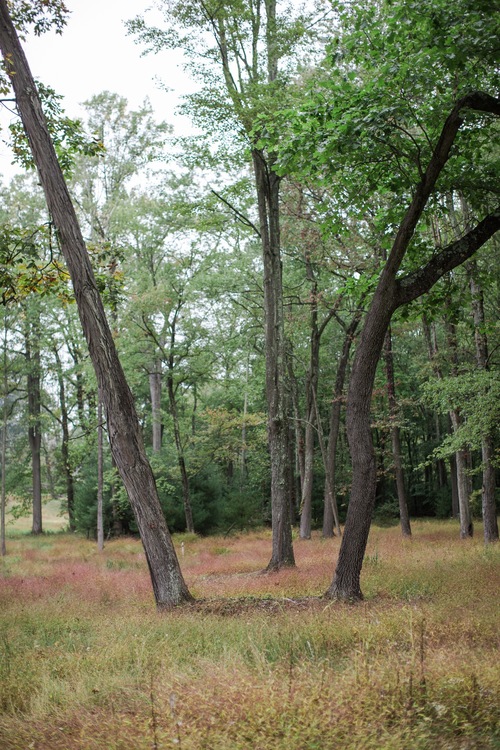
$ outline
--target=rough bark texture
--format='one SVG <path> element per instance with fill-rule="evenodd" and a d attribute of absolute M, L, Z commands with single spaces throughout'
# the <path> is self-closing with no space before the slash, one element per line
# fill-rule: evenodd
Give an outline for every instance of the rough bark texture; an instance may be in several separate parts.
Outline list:
<path fill-rule="evenodd" d="M 461 113 L 464 108 L 472 108 L 500 114 L 500 100 L 481 93 L 473 93 L 458 101 L 446 121 L 426 171 L 416 190 L 397 233 L 388 259 L 383 269 L 368 312 L 354 359 L 347 403 L 347 431 L 352 460 L 353 474 L 350 500 L 339 557 L 333 580 L 326 594 L 331 598 L 345 600 L 361 600 L 360 576 L 375 501 L 376 483 L 376 465 L 370 425 L 370 407 L 376 369 L 392 314 L 400 306 L 413 300 L 430 289 L 443 274 L 465 261 L 500 228 L 500 207 L 489 215 L 466 235 L 434 255 L 428 263 L 415 272 L 399 279 L 397 275 L 417 225 L 438 178 L 449 157 L 450 151 L 461 123 Z"/>
<path fill-rule="evenodd" d="M 264 267 L 265 347 L 266 353 L 266 394 L 268 409 L 268 435 L 271 464 L 272 540 L 272 555 L 268 567 L 270 571 L 295 564 L 292 541 L 290 505 L 288 431 L 288 410 L 286 388 L 286 367 L 283 312 L 282 277 L 279 223 L 279 178 L 270 168 L 261 152 L 253 150 L 253 162 L 258 202 L 260 229 Z"/>
<path fill-rule="evenodd" d="M 161 508 L 152 471 L 146 456 L 139 424 L 132 396 L 121 367 L 74 209 L 50 137 L 34 81 L 10 18 L 6 0 L 0 0 L 0 45 L 7 70 L 10 74 L 18 107 L 29 141 L 49 210 L 59 234 L 61 246 L 71 277 L 80 318 L 106 411 L 110 446 L 134 511 L 150 571 L 154 593 L 158 607 L 171 607 L 191 598 L 182 576 L 175 551 Z"/>

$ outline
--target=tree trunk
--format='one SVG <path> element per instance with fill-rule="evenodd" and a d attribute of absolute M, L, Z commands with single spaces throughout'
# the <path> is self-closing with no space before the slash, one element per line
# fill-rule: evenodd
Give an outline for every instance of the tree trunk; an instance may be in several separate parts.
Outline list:
<path fill-rule="evenodd" d="M 8 413 L 8 392 L 9 388 L 8 379 L 7 346 L 8 337 L 7 324 L 4 319 L 3 352 L 2 361 L 3 367 L 3 382 L 2 395 L 3 399 L 2 418 L 1 464 L 1 485 L 0 508 L 0 552 L 1 556 L 6 556 L 6 529 L 5 525 L 6 519 L 6 479 L 7 435 Z"/>
<path fill-rule="evenodd" d="M 42 494 L 41 471 L 41 404 L 40 381 L 40 338 L 39 315 L 38 310 L 34 311 L 34 321 L 28 308 L 26 333 L 25 337 L 27 372 L 28 416 L 28 438 L 31 456 L 32 472 L 32 534 L 37 535 L 42 533 Z"/>
<path fill-rule="evenodd" d="M 304 478 L 302 488 L 300 529 L 299 534 L 301 539 L 311 539 L 312 502 L 314 467 L 314 457 L 315 439 L 316 406 L 319 369 L 320 333 L 318 325 L 317 282 L 315 278 L 309 254 L 305 253 L 305 264 L 308 278 L 312 283 L 310 295 L 311 301 L 310 326 L 310 347 L 309 364 L 306 382 L 306 410 Z"/>
<path fill-rule="evenodd" d="M 485 434 L 482 438 L 482 464 L 483 470 L 482 493 L 482 508 L 484 539 L 486 544 L 498 541 L 499 535 L 495 497 L 495 470 L 493 465 L 494 455 L 494 442 L 492 434 Z M 480 370 L 489 370 L 488 353 L 488 343 L 485 328 L 485 322 L 483 292 L 477 280 L 477 266 L 472 260 L 468 265 L 475 335 L 477 365 Z"/>
<path fill-rule="evenodd" d="M 97 428 L 98 437 L 97 446 L 97 535 L 97 546 L 99 552 L 103 551 L 104 547 L 103 501 L 103 484 L 104 466 L 103 443 L 103 414 L 101 393 L 98 393 Z"/>
<path fill-rule="evenodd" d="M 123 372 L 97 287 L 76 215 L 50 137 L 35 84 L 9 14 L 6 0 L 0 0 L 0 46 L 16 97 L 17 104 L 29 141 L 49 210 L 59 234 L 61 246 L 71 277 L 81 322 L 106 410 L 110 445 L 136 517 L 150 572 L 157 607 L 171 607 L 191 598 L 183 578 L 173 544 L 162 512 L 152 471 L 145 452 L 139 423 L 132 396 Z"/>
<path fill-rule="evenodd" d="M 60 420 L 62 433 L 61 448 L 61 454 L 63 467 L 66 483 L 67 507 L 70 531 L 74 531 L 76 527 L 74 515 L 74 483 L 69 452 L 69 423 L 64 378 L 61 361 L 56 346 L 53 351 L 56 362 L 57 376 L 59 388 L 59 400 L 61 412 L 61 416 Z"/>
<path fill-rule="evenodd" d="M 329 425 L 329 436 L 325 464 L 325 484 L 324 503 L 323 536 L 327 538 L 333 536 L 333 526 L 336 512 L 338 517 L 335 489 L 336 457 L 340 425 L 340 418 L 342 406 L 342 398 L 350 351 L 356 330 L 361 319 L 362 309 L 360 305 L 346 330 L 341 354 L 338 362 L 336 378 L 333 394 Z"/>
<path fill-rule="evenodd" d="M 157 359 L 153 364 L 153 368 L 149 375 L 150 396 L 151 400 L 152 420 L 152 448 L 155 453 L 160 452 L 162 443 L 162 428 L 161 405 L 161 360 Z"/>
<path fill-rule="evenodd" d="M 174 437 L 177 453 L 178 461 L 181 477 L 183 501 L 187 532 L 194 533 L 194 526 L 190 494 L 189 479 L 184 455 L 181 435 L 176 402 L 173 383 L 173 377 L 170 371 L 167 377 L 167 386 L 171 416 L 173 421 Z"/>
<path fill-rule="evenodd" d="M 401 456 L 401 445 L 399 425 L 396 423 L 398 411 L 395 390 L 394 361 L 393 355 L 391 327 L 390 324 L 385 337 L 384 352 L 387 383 L 388 400 L 390 417 L 392 423 L 391 430 L 392 449 L 399 506 L 401 529 L 403 537 L 411 537 L 411 529 L 404 478 L 404 474 Z"/>
<path fill-rule="evenodd" d="M 465 261 L 500 228 L 500 206 L 463 237 L 435 253 L 427 264 L 401 278 L 397 278 L 399 270 L 423 211 L 448 158 L 457 133 L 462 123 L 461 113 L 464 108 L 489 108 L 485 111 L 500 111 L 500 101 L 480 93 L 472 93 L 456 104 L 446 121 L 425 173 L 416 189 L 396 235 L 388 259 L 383 268 L 368 312 L 354 359 L 347 401 L 347 430 L 353 470 L 351 494 L 341 547 L 334 577 L 326 596 L 343 600 L 361 600 L 360 575 L 375 501 L 376 483 L 376 464 L 370 426 L 370 410 L 376 369 L 392 314 L 399 307 L 416 299 L 427 291 L 446 273 Z"/>
<path fill-rule="evenodd" d="M 460 538 L 465 539 L 473 536 L 473 525 L 471 516 L 469 499 L 471 490 L 469 478 L 467 474 L 467 450 L 463 448 L 456 452 L 457 485 L 460 527 Z M 458 376 L 458 348 L 456 334 L 456 326 L 448 317 L 445 322 L 447 334 L 449 353 L 452 365 L 452 375 Z M 459 429 L 462 420 L 459 409 L 452 409 L 450 412 L 450 419 L 454 433 Z"/>
<path fill-rule="evenodd" d="M 274 173 L 261 152 L 254 149 L 252 153 L 258 202 L 261 240 L 263 250 L 266 370 L 266 395 L 268 410 L 268 437 L 271 467 L 272 543 L 272 556 L 266 570 L 271 571 L 278 570 L 282 567 L 295 565 L 292 540 L 290 505 L 288 431 L 288 409 L 286 389 L 286 372 L 282 280 L 279 223 L 279 177 Z"/>

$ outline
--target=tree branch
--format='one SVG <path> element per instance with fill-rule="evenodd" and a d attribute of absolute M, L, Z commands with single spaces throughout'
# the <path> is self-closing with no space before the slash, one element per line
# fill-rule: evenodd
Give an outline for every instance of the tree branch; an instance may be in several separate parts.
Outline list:
<path fill-rule="evenodd" d="M 500 229 L 500 204 L 494 211 L 486 216 L 477 226 L 462 237 L 441 250 L 422 268 L 396 281 L 395 301 L 396 307 L 409 303 L 426 292 L 446 273 L 461 264 L 470 257 L 489 239 Z"/>

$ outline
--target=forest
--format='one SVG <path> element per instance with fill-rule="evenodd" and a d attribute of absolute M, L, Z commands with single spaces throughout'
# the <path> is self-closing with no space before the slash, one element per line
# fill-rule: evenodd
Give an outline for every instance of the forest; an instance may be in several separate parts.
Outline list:
<path fill-rule="evenodd" d="M 498 37 L 487 4 L 428 2 L 417 12 L 411 3 L 371 3 L 361 9 L 337 2 L 286 10 L 275 3 L 179 4 L 166 8 L 164 28 L 149 26 L 147 14 L 127 22 L 127 31 L 151 54 L 165 47 L 182 50 L 198 89 L 182 105 L 200 134 L 173 139 L 168 122 L 158 122 L 148 101 L 133 111 L 123 97 L 104 90 L 85 103 L 85 119 L 70 120 L 56 91 L 38 84 L 47 130 L 69 191 L 112 342 L 118 353 L 159 502 L 171 532 L 226 533 L 270 525 L 273 530 L 270 570 L 294 564 L 291 527 L 306 541 L 317 528 L 325 538 L 343 534 L 343 557 L 362 559 L 371 519 L 401 524 L 402 535 L 411 536 L 411 517 L 455 518 L 462 540 L 482 521 L 486 543 L 498 540 L 495 497 L 499 471 L 498 276 Z M 2 549 L 5 553 L 5 508 L 15 517 L 31 513 L 33 534 L 43 532 L 43 503 L 58 498 L 70 531 L 100 538 L 142 532 L 127 482 L 110 435 L 129 429 L 109 422 L 115 408 L 81 328 L 79 294 L 65 253 L 63 231 L 50 202 L 40 166 L 16 91 L 20 117 L 9 126 L 14 158 L 24 169 L 2 189 L 2 448 Z M 52 25 L 64 33 L 65 5 L 57 2 L 12 6 L 14 24 L 39 34 Z M 4 92 L 21 78 L 4 43 Z M 359 569 L 351 581 L 336 584 L 336 596 L 360 598 Z"/>
<path fill-rule="evenodd" d="M 0 0 L 1 100 L 14 114 L 3 134 L 19 172 L 0 187 L 0 403 L 1 409 L 0 744 L 8 750 L 165 748 L 290 750 L 495 748 L 500 737 L 498 649 L 498 506 L 500 470 L 500 244 L 499 9 L 497 0 L 397 0 L 285 2 L 274 0 L 162 0 L 123 26 L 145 55 L 175 50 L 195 85 L 180 106 L 193 125 L 190 135 L 177 136 L 146 99 L 139 108 L 112 91 L 98 91 L 84 105 L 84 117 L 73 119 L 59 93 L 37 79 L 22 48 L 28 34 L 63 33 L 72 2 Z"/>

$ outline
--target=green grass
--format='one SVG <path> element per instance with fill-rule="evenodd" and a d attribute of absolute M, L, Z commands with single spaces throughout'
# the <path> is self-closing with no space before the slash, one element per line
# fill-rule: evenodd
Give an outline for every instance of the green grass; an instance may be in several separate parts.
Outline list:
<path fill-rule="evenodd" d="M 354 606 L 333 603 L 320 598 L 330 582 L 339 544 L 337 539 L 296 542 L 297 569 L 261 576 L 271 550 L 269 531 L 228 538 L 180 536 L 175 540 L 187 582 L 198 602 L 161 615 L 155 611 L 145 560 L 139 541 L 128 539 L 109 542 L 100 555 L 91 541 L 66 534 L 8 539 L 8 555 L 0 561 L 0 748 L 7 750 L 75 750 L 139 750 L 181 747 L 187 750 L 335 750 L 475 749 L 500 747 L 500 676 L 498 671 L 500 547 L 484 548 L 480 537 L 460 543 L 455 522 L 415 522 L 412 542 L 401 540 L 398 529 L 372 529 L 362 581 L 366 601 Z"/>

